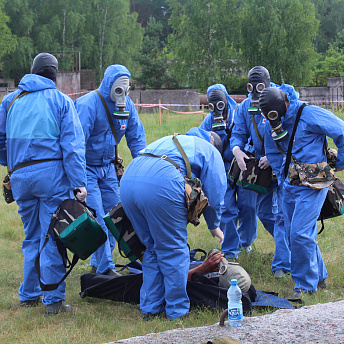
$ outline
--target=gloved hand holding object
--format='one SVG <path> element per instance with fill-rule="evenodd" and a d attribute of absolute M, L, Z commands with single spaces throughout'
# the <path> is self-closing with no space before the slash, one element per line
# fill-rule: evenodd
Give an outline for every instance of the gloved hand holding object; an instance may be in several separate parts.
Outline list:
<path fill-rule="evenodd" d="M 83 186 L 81 187 L 76 187 L 75 190 L 77 190 L 76 197 L 80 202 L 84 202 L 86 201 L 87 191 L 85 187 Z"/>
<path fill-rule="evenodd" d="M 219 244 L 221 244 L 224 238 L 224 235 L 222 231 L 218 226 L 217 228 L 216 228 L 212 230 L 210 230 L 212 236 L 214 237 L 218 237 L 220 240 L 219 239 Z"/>
<path fill-rule="evenodd" d="M 266 156 L 262 157 L 261 157 L 259 161 L 258 167 L 262 169 L 265 169 L 269 167 L 270 165 Z"/>
<path fill-rule="evenodd" d="M 239 167 L 242 171 L 246 171 L 247 168 L 244 159 L 249 159 L 249 157 L 237 146 L 233 148 L 233 154 L 235 157 L 237 161 Z"/>

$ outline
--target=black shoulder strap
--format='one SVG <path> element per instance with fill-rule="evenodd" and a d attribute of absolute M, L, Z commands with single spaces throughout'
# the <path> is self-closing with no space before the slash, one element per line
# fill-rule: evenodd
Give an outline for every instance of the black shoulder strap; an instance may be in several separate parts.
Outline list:
<path fill-rule="evenodd" d="M 117 137 L 115 129 L 111 116 L 110 112 L 105 100 L 98 90 L 97 88 L 96 92 L 100 98 L 106 112 L 111 129 L 116 143 L 115 150 L 116 162 L 118 158 L 118 152 L 117 148 L 118 144 Z"/>
<path fill-rule="evenodd" d="M 230 142 L 230 140 L 232 132 L 233 127 L 233 125 L 231 129 L 226 128 L 225 130 L 227 134 L 227 138 L 225 144 L 224 143 L 221 155 L 224 161 L 224 155 L 225 151 L 227 148 Z"/>
<path fill-rule="evenodd" d="M 293 142 L 295 135 L 298 123 L 300 119 L 303 109 L 307 104 L 308 103 L 303 103 L 300 107 L 298 111 L 293 129 L 292 135 L 291 135 L 288 147 L 287 155 L 285 165 L 284 172 L 285 178 L 286 178 L 289 169 L 289 165 L 291 161 L 291 157 L 292 151 Z"/>
<path fill-rule="evenodd" d="M 177 138 L 177 134 L 176 132 L 173 136 L 173 141 L 177 147 L 183 158 L 186 165 L 187 171 L 187 176 L 190 180 L 191 176 L 191 166 L 188 158 L 183 148 Z"/>
<path fill-rule="evenodd" d="M 43 292 L 44 291 L 49 291 L 57 289 L 59 285 L 63 282 L 70 273 L 78 261 L 79 257 L 75 255 L 73 255 L 73 259 L 68 268 L 70 268 L 69 269 L 59 282 L 50 284 L 45 284 L 41 281 L 40 274 L 40 255 L 42 251 L 48 242 L 52 232 L 54 226 L 57 220 L 57 216 L 55 212 L 54 214 L 47 233 L 48 234 L 46 234 L 44 243 L 37 256 L 35 262 L 35 267 L 38 275 L 40 286 Z M 58 250 L 63 260 L 63 263 L 66 265 L 64 260 L 66 255 L 62 251 L 61 253 L 61 249 L 58 244 Z M 59 240 L 57 237 L 55 241 Z"/>

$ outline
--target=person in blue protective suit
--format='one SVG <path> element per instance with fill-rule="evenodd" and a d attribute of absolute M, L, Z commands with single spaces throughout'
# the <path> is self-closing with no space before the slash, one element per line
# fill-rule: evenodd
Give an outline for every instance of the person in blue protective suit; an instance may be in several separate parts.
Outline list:
<path fill-rule="evenodd" d="M 253 144 L 255 157 L 260 159 L 259 163 L 259 167 L 263 169 L 269 167 L 269 162 L 265 154 L 264 145 L 265 128 L 267 120 L 262 116 L 258 107 L 259 94 L 267 87 L 276 85 L 270 82 L 270 75 L 267 69 L 262 66 L 255 66 L 249 71 L 247 88 L 249 92 L 249 96 L 238 107 L 234 121 L 234 126 L 231 138 L 231 148 L 241 170 L 246 170 L 246 166 L 245 159 L 249 159 L 244 150 L 245 146 L 251 139 Z M 281 204 L 282 200 L 282 184 L 278 187 L 277 181 L 272 181 L 269 191 L 265 194 L 261 193 L 256 193 L 257 207 L 257 213 L 259 218 L 267 231 L 274 237 L 276 247 L 274 257 L 272 263 L 272 268 L 275 278 L 280 278 L 290 271 L 290 253 L 285 234 L 283 215 Z M 249 246 L 253 243 L 257 236 L 257 228 L 250 227 L 251 231 L 247 230 L 244 232 L 240 229 L 239 234 L 243 246 Z"/>
<path fill-rule="evenodd" d="M 124 135 L 133 158 L 137 156 L 139 151 L 146 147 L 146 138 L 145 131 L 134 104 L 128 95 L 130 87 L 129 85 L 131 74 L 124 65 L 111 65 L 105 70 L 104 77 L 98 89 L 79 98 L 74 102 L 84 131 L 86 144 L 87 183 L 88 199 L 88 205 L 96 210 L 98 221 L 108 236 L 107 240 L 91 257 L 92 272 L 109 275 L 118 276 L 113 261 L 112 253 L 115 246 L 115 239 L 104 223 L 103 216 L 120 202 L 119 189 L 119 182 L 117 177 L 114 163 L 116 156 L 117 146 Z M 107 106 L 116 135 L 115 139 L 105 108 Z M 105 101 L 104 105 L 101 98 Z"/>
<path fill-rule="evenodd" d="M 227 258 L 238 258 L 238 255 L 241 251 L 242 247 L 238 231 L 249 232 L 253 231 L 257 226 L 258 220 L 256 214 L 256 197 L 255 192 L 236 186 L 232 187 L 228 178 L 226 189 L 225 199 L 223 208 L 220 227 L 224 234 L 224 238 L 221 249 Z M 208 87 L 207 96 L 209 107 L 209 113 L 201 123 L 200 128 L 209 131 L 214 131 L 221 137 L 223 144 L 223 148 L 221 153 L 225 166 L 226 171 L 228 172 L 233 156 L 230 146 L 230 139 L 234 123 L 234 116 L 237 104 L 229 95 L 223 84 L 215 84 Z"/>
<path fill-rule="evenodd" d="M 26 75 L 21 79 L 18 90 L 4 97 L 0 109 L 0 164 L 7 166 L 12 171 L 16 169 L 11 176 L 11 185 L 13 196 L 18 205 L 20 214 L 24 227 L 25 237 L 22 247 L 24 258 L 23 281 L 19 289 L 19 296 L 20 306 L 29 307 L 39 304 L 42 293 L 39 282 L 39 277 L 35 268 L 35 260 L 47 233 L 52 215 L 62 201 L 72 197 L 74 187 L 80 190 L 76 197 L 81 201 L 86 201 L 86 178 L 85 145 L 83 131 L 72 100 L 57 90 L 55 84 L 58 67 L 58 61 L 52 54 L 42 53 L 37 55 L 33 61 L 31 73 Z M 41 271 L 41 279 L 44 284 L 58 283 L 67 271 L 57 248 L 55 238 L 52 234 L 40 257 Z M 43 302 L 46 306 L 46 314 L 50 315 L 71 310 L 71 306 L 64 304 L 66 282 L 62 282 L 56 290 L 44 292 Z"/>
<path fill-rule="evenodd" d="M 185 195 L 185 186 L 186 166 L 181 154 L 170 136 L 166 136 L 152 143 L 140 152 L 140 156 L 134 159 L 125 171 L 121 181 L 121 198 L 123 207 L 139 238 L 146 248 L 143 258 L 143 282 L 140 292 L 140 306 L 143 314 L 147 317 L 165 312 L 170 321 L 188 314 L 190 303 L 186 289 L 190 262 L 189 249 L 187 243 L 187 209 Z M 211 143 L 211 138 L 215 138 L 215 144 L 221 146 L 221 141 L 218 135 L 210 133 L 198 128 L 193 128 L 185 135 L 176 136 L 190 161 L 192 177 L 196 177 L 201 180 L 203 192 L 210 202 L 203 213 L 207 225 L 213 237 L 223 238 L 223 234 L 219 227 L 220 222 L 221 210 L 226 184 L 226 175 L 220 152 Z M 166 156 L 180 166 L 179 170 L 170 162 L 163 158 L 141 155 L 145 153 Z"/>
<path fill-rule="evenodd" d="M 292 86 L 285 84 L 277 88 L 266 88 L 260 96 L 259 103 L 262 113 L 269 121 L 265 133 L 265 152 L 269 162 L 276 174 L 280 183 L 283 183 L 283 208 L 286 231 L 291 253 L 291 272 L 292 278 L 295 283 L 294 293 L 289 299 L 298 299 L 305 292 L 311 293 L 316 292 L 318 288 L 326 288 L 326 279 L 328 275 L 317 241 L 317 220 L 329 188 L 316 189 L 306 186 L 291 184 L 288 176 L 284 171 L 286 160 L 285 156 L 282 152 L 287 152 L 290 139 L 298 111 L 302 104 L 299 100 L 299 96 Z M 344 122 L 329 111 L 313 105 L 308 105 L 303 108 L 293 141 L 292 152 L 292 157 L 299 163 L 309 164 L 313 163 L 326 162 L 327 158 L 324 149 L 324 141 L 327 145 L 326 135 L 331 137 L 338 150 L 338 155 L 336 165 L 339 169 L 344 169 Z"/>

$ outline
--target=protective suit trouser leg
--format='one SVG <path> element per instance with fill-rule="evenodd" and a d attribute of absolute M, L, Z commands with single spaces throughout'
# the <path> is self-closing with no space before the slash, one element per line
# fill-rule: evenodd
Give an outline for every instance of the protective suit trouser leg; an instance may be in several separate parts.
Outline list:
<path fill-rule="evenodd" d="M 25 206 L 19 201 L 19 211 L 24 226 L 25 238 L 22 244 L 22 250 L 24 257 L 23 281 L 19 289 L 19 301 L 24 301 L 37 299 L 42 293 L 39 283 L 37 272 L 35 268 L 35 259 L 39 252 L 41 236 L 41 227 L 39 223 L 39 208 L 38 199 L 34 199 L 26 202 Z"/>
<path fill-rule="evenodd" d="M 90 265 L 97 267 L 97 272 L 102 274 L 109 270 L 115 268 L 113 261 L 111 248 L 109 239 L 112 235 L 106 226 L 103 218 L 105 215 L 103 200 L 102 190 L 100 189 L 100 185 L 104 185 L 105 181 L 101 182 L 101 180 L 107 178 L 107 172 L 106 167 L 94 166 L 87 166 L 87 204 L 92 208 L 96 210 L 97 216 L 97 220 L 107 235 L 107 239 L 105 243 L 94 252 L 91 256 L 91 260 Z"/>
<path fill-rule="evenodd" d="M 120 203 L 119 186 L 117 176 L 115 171 L 114 164 L 110 164 L 110 166 L 108 166 L 107 177 L 104 181 L 102 178 L 99 182 L 99 189 L 100 187 L 102 197 L 104 212 L 106 214 L 115 206 Z M 115 247 L 116 242 L 115 238 L 110 231 L 108 237 L 110 244 L 110 249 L 112 254 Z"/>
<path fill-rule="evenodd" d="M 307 187 L 297 186 L 293 186 L 286 182 L 284 183 L 284 199 L 286 200 L 285 207 L 291 220 L 290 225 L 291 270 L 292 276 L 295 283 L 294 289 L 298 291 L 317 291 L 318 282 L 327 278 L 327 272 L 316 240 L 317 232 L 317 219 L 320 213 L 323 204 L 327 194 L 328 189 L 316 190 Z"/>
<path fill-rule="evenodd" d="M 282 185 L 275 188 L 277 195 L 277 211 L 275 215 L 274 237 L 275 245 L 275 251 L 272 263 L 272 272 L 279 270 L 286 272 L 290 272 L 290 263 L 291 255 L 290 253 L 288 236 L 285 227 L 283 208 L 283 187 Z"/>
<path fill-rule="evenodd" d="M 224 208 L 221 216 L 221 220 L 220 227 L 224 234 L 224 238 L 221 249 L 227 258 L 237 258 L 241 248 L 240 238 L 237 229 L 238 210 L 236 198 L 237 186 L 233 190 L 227 181 L 227 188 L 226 193 L 224 199 Z"/>
<path fill-rule="evenodd" d="M 257 204 L 258 193 L 250 190 L 244 189 L 241 187 L 237 186 L 237 196 L 238 218 L 238 232 L 242 248 L 243 247 L 248 247 L 253 243 L 257 236 L 257 230 L 258 220 L 256 208 Z"/>
<path fill-rule="evenodd" d="M 273 202 L 274 186 L 271 186 L 266 194 L 261 194 L 263 193 L 258 194 L 257 199 L 257 214 L 259 219 L 262 223 L 265 229 L 273 236 L 274 236 L 275 217 L 273 213 Z"/>
<path fill-rule="evenodd" d="M 140 305 L 143 314 L 160 312 L 162 308 L 162 301 L 166 302 L 165 308 L 166 314 L 171 321 L 188 313 L 190 304 L 186 289 L 190 261 L 189 250 L 187 246 L 187 215 L 184 196 L 184 181 L 182 175 L 176 180 L 161 180 L 155 179 L 153 184 L 145 178 L 138 180 L 127 175 L 121 182 L 121 192 L 122 204 L 140 239 L 147 248 L 143 260 L 143 283 L 141 288 Z"/>
<path fill-rule="evenodd" d="M 19 212 L 23 222 L 26 237 L 23 243 L 23 251 L 25 260 L 24 267 L 23 282 L 19 290 L 19 299 L 22 301 L 36 299 L 37 295 L 41 295 L 37 273 L 35 269 L 34 264 L 39 249 L 43 244 L 50 222 L 52 215 L 63 200 L 72 197 L 69 181 L 63 170 L 61 162 L 43 163 L 37 170 L 37 166 L 30 166 L 22 169 L 13 174 L 11 179 L 13 194 L 19 207 Z M 41 280 L 44 284 L 56 283 L 61 280 L 66 271 L 62 258 L 57 249 L 54 235 L 51 235 L 47 244 L 42 251 L 40 256 Z M 56 290 L 44 292 L 43 304 L 49 304 L 65 300 L 65 281 L 60 284 Z"/>

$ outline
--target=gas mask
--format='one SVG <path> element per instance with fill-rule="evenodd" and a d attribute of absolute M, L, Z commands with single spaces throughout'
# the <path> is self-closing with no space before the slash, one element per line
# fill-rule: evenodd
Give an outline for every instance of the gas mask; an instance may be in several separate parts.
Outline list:
<path fill-rule="evenodd" d="M 264 89 L 259 99 L 259 106 L 262 112 L 263 117 L 269 120 L 272 130 L 272 137 L 275 142 L 280 142 L 286 139 L 288 135 L 288 131 L 283 128 L 281 119 L 285 114 L 287 110 L 283 93 L 278 88 L 271 87 Z"/>
<path fill-rule="evenodd" d="M 219 89 L 214 89 L 210 91 L 208 98 L 209 110 L 213 111 L 213 117 L 215 121 L 215 122 L 212 126 L 212 131 L 217 131 L 226 129 L 226 121 L 227 117 L 228 105 L 227 97 L 224 91 L 223 91 Z"/>
<path fill-rule="evenodd" d="M 126 105 L 126 97 L 129 93 L 130 89 L 129 82 L 129 78 L 126 76 L 122 76 L 117 79 L 116 79 L 111 88 L 110 95 L 111 100 L 115 103 L 119 110 L 114 112 L 115 117 L 126 118 L 130 117 L 129 116 L 129 112 L 128 111 L 124 111 L 124 109 Z"/>
<path fill-rule="evenodd" d="M 248 79 L 247 90 L 251 95 L 251 103 L 252 107 L 257 107 L 258 105 L 259 97 L 262 92 L 265 88 L 270 86 L 270 76 L 268 71 L 265 67 L 261 66 L 255 66 L 249 71 L 248 75 Z"/>

